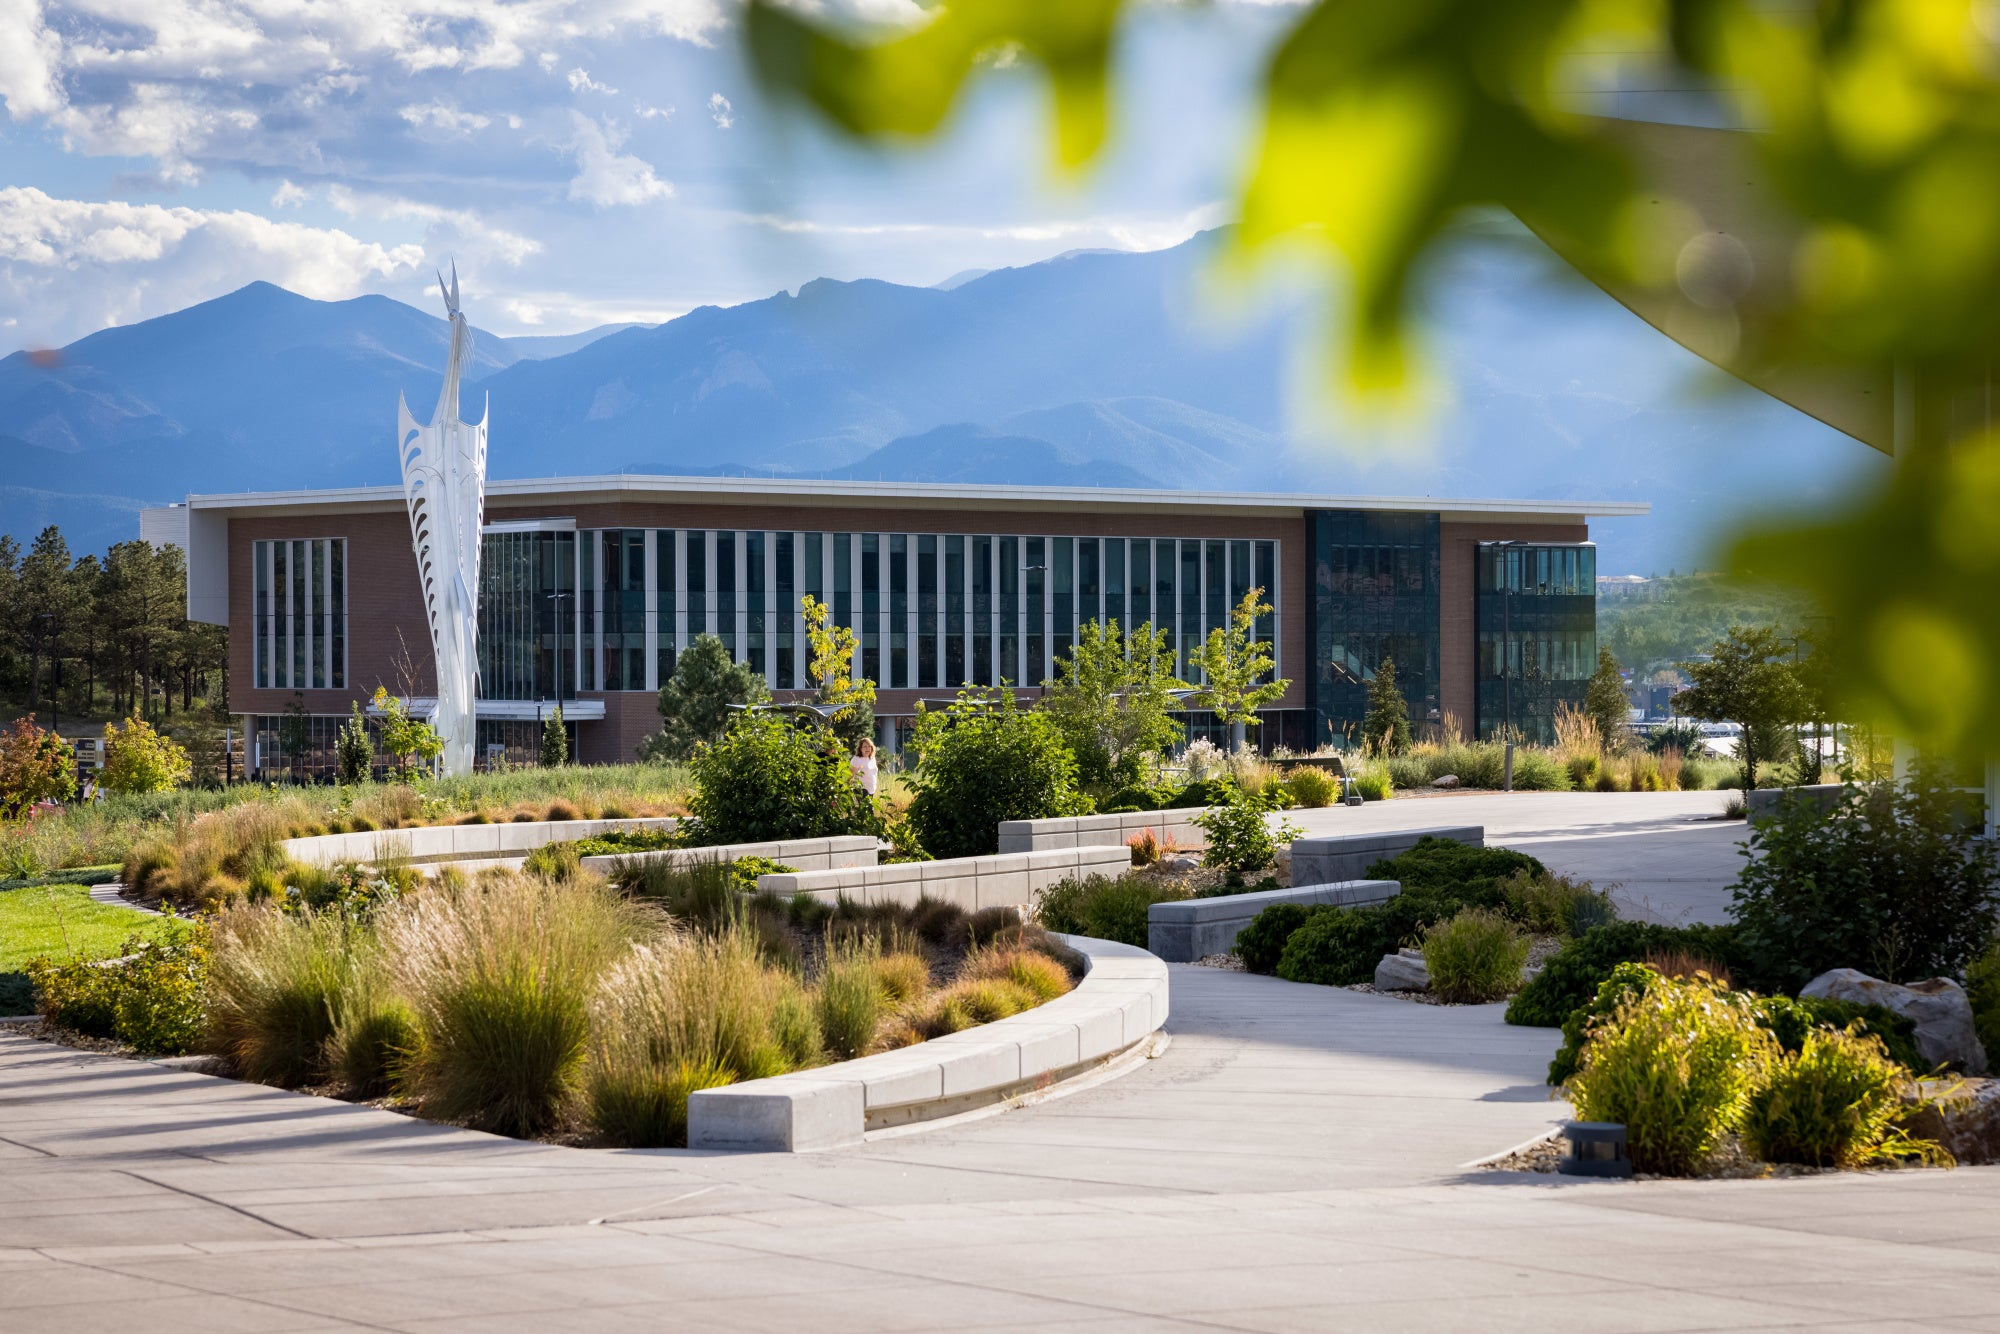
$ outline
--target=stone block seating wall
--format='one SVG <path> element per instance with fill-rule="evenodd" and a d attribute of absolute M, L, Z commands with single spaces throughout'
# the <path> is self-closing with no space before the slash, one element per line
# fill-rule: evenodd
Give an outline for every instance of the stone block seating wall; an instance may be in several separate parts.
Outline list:
<path fill-rule="evenodd" d="M 521 857 L 550 842 L 573 840 L 624 829 L 673 829 L 679 821 L 672 817 L 659 818 L 521 822 L 435 826 L 319 836 L 286 840 L 280 845 L 294 861 L 320 866 L 394 858 L 417 863 Z"/>
<path fill-rule="evenodd" d="M 795 867 L 802 872 L 877 866 L 881 844 L 873 836 L 860 835 L 776 841 L 583 857 L 582 868 L 609 875 L 620 863 L 664 861 L 684 865 L 710 860 L 732 861 L 739 858 L 757 856 Z"/>
<path fill-rule="evenodd" d="M 1001 821 L 998 827 L 998 849 L 1001 854 L 1087 846 L 1126 845 L 1135 836 L 1149 830 L 1164 843 L 1169 837 L 1181 849 L 1205 848 L 1205 832 L 1191 820 L 1207 808 L 1181 809 L 1031 820 Z"/>
<path fill-rule="evenodd" d="M 1392 832 L 1303 838 L 1294 841 L 1291 846 L 1291 873 L 1294 887 L 1350 881 L 1361 878 L 1372 863 L 1410 850 L 1422 836 L 1445 838 L 1474 846 L 1484 847 L 1484 826 L 1426 828 Z"/>
<path fill-rule="evenodd" d="M 1239 933 L 1264 909 L 1274 904 L 1357 906 L 1384 902 L 1400 893 L 1399 882 L 1385 880 L 1356 880 L 1154 904 L 1148 909 L 1148 942 L 1151 953 L 1168 963 L 1186 963 L 1231 950 Z"/>
<path fill-rule="evenodd" d="M 990 907 L 1013 907 L 1025 911 L 1032 905 L 1036 892 L 1065 878 L 1098 875 L 1115 877 L 1130 869 L 1130 852 L 1121 844 L 922 862 L 911 862 L 849 869 L 766 874 L 758 878 L 758 888 L 788 898 L 801 891 L 829 901 L 841 896 L 866 904 L 885 902 L 912 903 L 924 896 L 954 903 L 969 912 Z"/>
<path fill-rule="evenodd" d="M 1079 937 L 1062 937 L 1087 960 L 1088 971 L 1072 992 L 1022 1014 L 905 1048 L 821 1068 L 696 1092 L 688 1099 L 689 1145 L 692 1149 L 796 1152 L 861 1142 L 866 1132 L 935 1119 L 991 1105 L 1109 1063 L 1149 1040 L 1168 1018 L 1167 967 L 1147 952 L 1116 943 Z"/>

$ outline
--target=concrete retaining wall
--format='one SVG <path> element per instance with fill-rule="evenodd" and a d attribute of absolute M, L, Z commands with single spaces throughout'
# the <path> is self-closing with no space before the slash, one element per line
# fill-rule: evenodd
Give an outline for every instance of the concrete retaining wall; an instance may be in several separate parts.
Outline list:
<path fill-rule="evenodd" d="M 1205 849 L 1205 832 L 1191 820 L 1207 808 L 1193 808 L 1031 820 L 1001 821 L 998 827 L 998 849 L 1002 854 L 1088 846 L 1127 845 L 1132 838 L 1150 829 L 1163 844 L 1169 837 L 1181 849 Z"/>
<path fill-rule="evenodd" d="M 920 897 L 946 900 L 970 911 L 991 907 L 1030 908 L 1036 892 L 1065 878 L 1098 875 L 1115 877 L 1130 869 L 1130 852 L 1121 844 L 922 862 L 911 862 L 850 869 L 767 874 L 758 878 L 758 889 L 789 897 L 801 891 L 829 901 L 841 896 L 866 904 L 886 902 L 913 903 Z"/>
<path fill-rule="evenodd" d="M 1747 817 L 1753 820 L 1775 815 L 1778 803 L 1788 795 L 1794 795 L 1823 811 L 1830 811 L 1838 805 L 1846 789 L 1843 784 L 1806 785 L 1790 788 L 1755 789 L 1745 794 Z"/>
<path fill-rule="evenodd" d="M 1020 1015 L 902 1049 L 808 1071 L 695 1092 L 689 1099 L 689 1146 L 694 1149 L 794 1152 L 861 1142 L 867 1131 L 929 1120 L 995 1103 L 1100 1066 L 1151 1037 L 1168 1018 L 1168 972 L 1161 960 L 1127 945 L 1079 937 L 1062 937 L 1089 963 L 1086 975 L 1071 993 Z"/>
<path fill-rule="evenodd" d="M 1374 862 L 1409 851 L 1424 835 L 1445 838 L 1475 846 L 1484 847 L 1484 826 L 1426 828 L 1393 832 L 1302 838 L 1291 843 L 1291 876 L 1294 887 L 1358 880 Z"/>
<path fill-rule="evenodd" d="M 673 829 L 679 821 L 669 818 L 521 822 L 435 826 L 328 835 L 286 840 L 280 845 L 289 857 L 305 864 L 326 866 L 347 862 L 369 862 L 392 857 L 414 861 L 519 857 L 547 843 L 580 839 L 621 829 Z"/>
<path fill-rule="evenodd" d="M 1240 932 L 1266 908 L 1275 904 L 1357 906 L 1384 902 L 1400 893 L 1399 882 L 1384 880 L 1355 880 L 1343 882 L 1153 904 L 1148 910 L 1148 942 L 1151 953 L 1166 962 L 1190 963 L 1204 957 L 1231 951 Z"/>
<path fill-rule="evenodd" d="M 587 857 L 580 862 L 584 868 L 608 875 L 622 863 L 668 862 L 682 866 L 712 860 L 732 861 L 744 857 L 762 857 L 797 868 L 801 872 L 877 866 L 880 844 L 873 836 L 859 835 L 727 845 L 685 849 L 670 849 Z"/>

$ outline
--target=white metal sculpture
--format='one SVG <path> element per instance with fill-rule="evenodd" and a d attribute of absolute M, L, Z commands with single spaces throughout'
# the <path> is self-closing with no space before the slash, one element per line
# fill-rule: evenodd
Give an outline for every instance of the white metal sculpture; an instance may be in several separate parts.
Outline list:
<path fill-rule="evenodd" d="M 434 656 L 438 701 L 432 723 L 445 741 L 439 764 L 448 774 L 469 774 L 473 765 L 475 730 L 477 609 L 490 400 L 477 425 L 459 419 L 460 378 L 471 353 L 471 332 L 460 308 L 456 265 L 448 288 L 441 273 L 438 279 L 450 320 L 450 349 L 441 395 L 429 426 L 418 425 L 399 394 L 399 446 L 403 482 Z"/>

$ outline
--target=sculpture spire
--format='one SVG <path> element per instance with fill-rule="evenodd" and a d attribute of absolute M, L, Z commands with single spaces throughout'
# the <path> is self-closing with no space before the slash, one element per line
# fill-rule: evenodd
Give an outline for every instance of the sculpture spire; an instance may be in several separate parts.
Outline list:
<path fill-rule="evenodd" d="M 446 743 L 441 762 L 446 773 L 461 774 L 472 769 L 475 731 L 477 609 L 489 410 L 476 425 L 459 419 L 459 394 L 463 369 L 471 354 L 471 332 L 460 306 L 458 276 L 453 262 L 450 285 L 437 275 L 450 326 L 447 365 L 437 407 L 428 427 L 417 424 L 399 394 L 399 451 L 413 542 L 431 637 L 437 684 L 437 707 L 432 721 Z"/>

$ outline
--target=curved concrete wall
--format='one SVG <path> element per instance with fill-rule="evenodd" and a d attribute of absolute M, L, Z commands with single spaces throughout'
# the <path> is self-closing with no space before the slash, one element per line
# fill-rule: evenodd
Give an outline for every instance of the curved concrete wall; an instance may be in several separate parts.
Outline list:
<path fill-rule="evenodd" d="M 1146 951 L 1113 942 L 1070 936 L 1058 937 L 1085 956 L 1089 971 L 1070 993 L 1020 1015 L 894 1051 L 816 1069 L 696 1092 L 689 1099 L 690 1148 L 793 1152 L 859 1143 L 869 1131 L 938 1118 L 996 1103 L 1102 1065 L 1150 1038 L 1168 1019 L 1168 972 L 1164 963 Z"/>
<path fill-rule="evenodd" d="M 348 862 L 367 862 L 392 858 L 419 861 L 521 856 L 548 843 L 584 838 L 621 829 L 673 829 L 679 821 L 674 817 L 659 818 L 521 822 L 432 826 L 316 836 L 286 840 L 280 845 L 289 857 L 304 864 L 325 866 Z"/>

